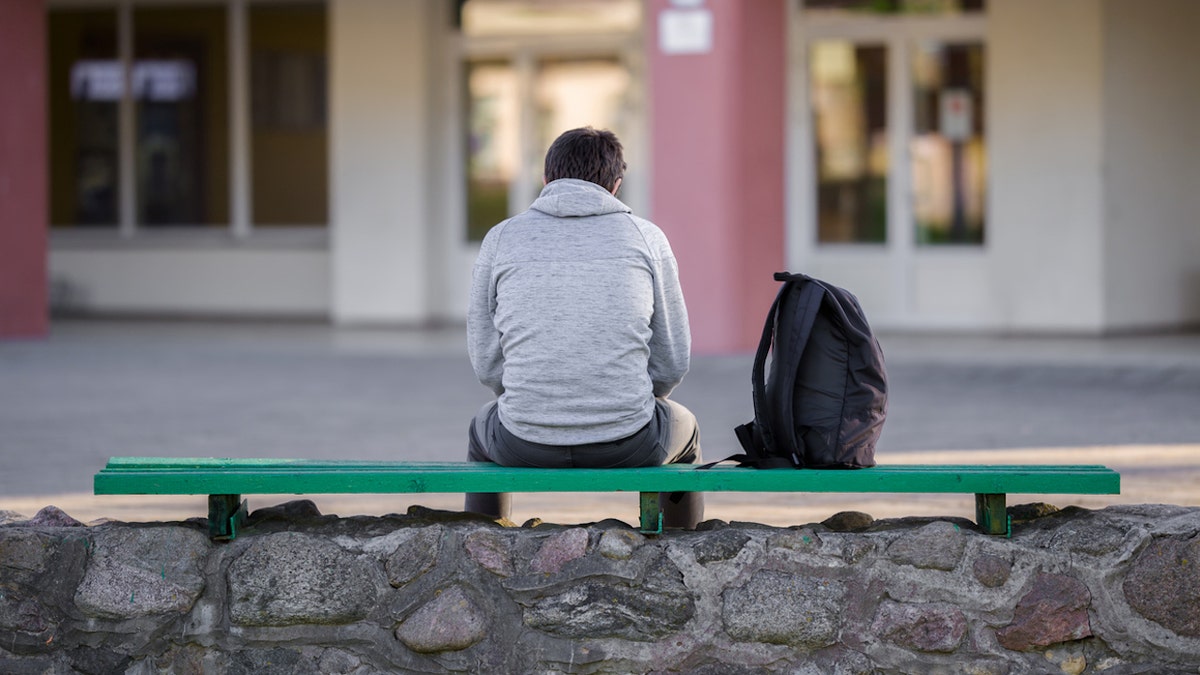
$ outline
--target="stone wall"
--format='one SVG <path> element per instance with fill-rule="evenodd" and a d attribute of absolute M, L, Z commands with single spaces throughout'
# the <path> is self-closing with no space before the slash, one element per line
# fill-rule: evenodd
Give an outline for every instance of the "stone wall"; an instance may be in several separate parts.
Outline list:
<path fill-rule="evenodd" d="M 1123 506 L 1097 510 L 1016 507 L 1013 538 L 982 535 L 963 519 L 874 521 L 864 514 L 839 514 L 826 522 L 787 529 L 709 521 L 700 530 L 647 538 L 618 521 L 570 527 L 533 523 L 510 528 L 468 516 L 415 509 L 405 516 L 342 518 L 318 514 L 309 501 L 256 511 L 245 533 L 232 543 L 210 543 L 201 521 L 152 524 L 97 523 L 85 527 L 51 506 L 31 519 L 0 513 L 0 673 L 610 673 L 1160 673 L 1200 671 L 1200 509 L 1169 506 Z"/>

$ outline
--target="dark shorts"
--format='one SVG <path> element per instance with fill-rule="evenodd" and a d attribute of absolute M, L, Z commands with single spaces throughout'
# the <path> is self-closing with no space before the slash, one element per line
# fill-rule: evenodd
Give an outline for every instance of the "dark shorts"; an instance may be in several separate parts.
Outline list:
<path fill-rule="evenodd" d="M 651 466 L 672 463 L 694 463 L 700 461 L 699 431 L 695 417 L 686 407 L 667 399 L 656 399 L 655 410 L 651 419 L 642 429 L 628 437 L 610 442 L 563 446 L 541 444 L 520 439 L 504 428 L 499 419 L 496 402 L 492 401 L 480 409 L 470 425 L 468 460 L 473 461 L 489 461 L 503 466 L 555 468 L 621 468 Z"/>

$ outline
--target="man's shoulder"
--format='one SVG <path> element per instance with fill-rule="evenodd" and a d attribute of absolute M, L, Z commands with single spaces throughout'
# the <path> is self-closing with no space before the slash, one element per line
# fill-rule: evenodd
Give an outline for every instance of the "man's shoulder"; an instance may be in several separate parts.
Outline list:
<path fill-rule="evenodd" d="M 486 233 L 481 243 L 481 252 L 494 251 L 499 247 L 506 230 L 515 222 L 519 220 L 523 214 L 518 214 L 502 221 L 491 227 Z"/>
<path fill-rule="evenodd" d="M 673 256 L 668 238 L 661 228 L 648 219 L 630 213 L 620 214 L 629 220 L 639 233 L 655 257 Z"/>

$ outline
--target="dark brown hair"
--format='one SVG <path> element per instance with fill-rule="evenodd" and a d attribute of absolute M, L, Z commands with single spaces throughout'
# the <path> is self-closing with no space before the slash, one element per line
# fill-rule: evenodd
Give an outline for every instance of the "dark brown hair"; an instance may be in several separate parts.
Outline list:
<path fill-rule="evenodd" d="M 626 164 L 623 159 L 623 146 L 612 131 L 598 130 L 589 126 L 570 130 L 563 133 L 552 143 L 545 157 L 544 174 L 546 182 L 566 178 L 585 180 L 599 185 L 611 192 L 625 172 Z"/>

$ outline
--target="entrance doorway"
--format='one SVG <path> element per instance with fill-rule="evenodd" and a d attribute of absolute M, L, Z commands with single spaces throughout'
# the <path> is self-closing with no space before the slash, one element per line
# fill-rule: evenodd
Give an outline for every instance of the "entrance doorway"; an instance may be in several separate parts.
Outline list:
<path fill-rule="evenodd" d="M 527 208 L 542 188 L 542 163 L 549 144 L 563 131 L 583 126 L 611 129 L 622 140 L 630 169 L 618 196 L 637 211 L 645 210 L 642 96 L 641 3 L 636 0 L 583 0 L 561 3 L 468 0 L 463 7 L 463 64 L 466 171 L 466 242 L 478 242 L 494 224 Z"/>
<path fill-rule="evenodd" d="M 858 10 L 851 1 L 799 0 L 793 5 L 791 68 L 792 78 L 789 154 L 788 266 L 845 286 L 857 294 L 875 323 L 892 326 L 951 324 L 967 320 L 981 294 L 986 295 L 987 191 L 986 99 L 986 18 L 983 2 L 870 4 Z"/>

